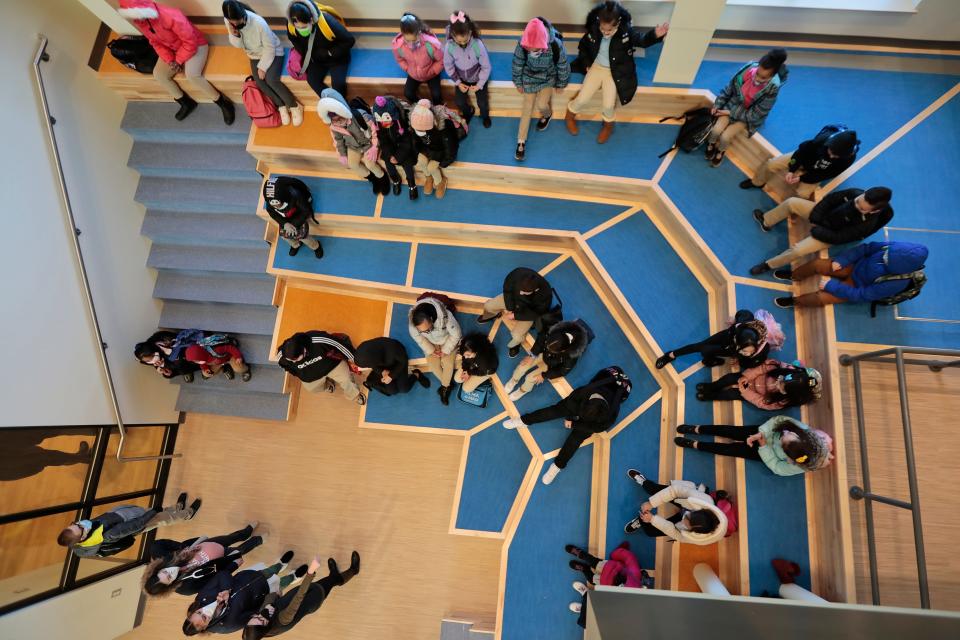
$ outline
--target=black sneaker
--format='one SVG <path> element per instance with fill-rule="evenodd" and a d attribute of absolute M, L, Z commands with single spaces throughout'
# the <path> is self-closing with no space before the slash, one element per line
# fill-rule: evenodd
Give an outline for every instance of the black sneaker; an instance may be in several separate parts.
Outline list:
<path fill-rule="evenodd" d="M 401 186 L 402 186 L 400 181 L 397 181 L 392 183 L 392 189 L 393 195 L 398 196 L 400 195 L 401 191 Z"/>
<path fill-rule="evenodd" d="M 248 368 L 248 370 L 241 374 L 241 380 L 244 382 L 249 382 L 252 378 L 252 374 L 250 370 Z"/>
<path fill-rule="evenodd" d="M 693 440 L 688 438 L 678 436 L 674 438 L 674 443 L 678 446 L 682 448 L 694 448 L 695 442 L 697 442 Z"/>
<path fill-rule="evenodd" d="M 286 565 L 290 563 L 294 556 L 294 550 L 288 550 L 281 556 L 280 561 L 281 564 Z"/>
<path fill-rule="evenodd" d="M 640 517 L 639 515 L 627 523 L 624 527 L 624 532 L 628 534 L 634 533 L 642 528 L 643 522 Z"/>
<path fill-rule="evenodd" d="M 773 277 L 779 280 L 787 282 L 792 282 L 792 272 L 790 268 L 781 268 L 773 271 Z"/>
<path fill-rule="evenodd" d="M 764 220 L 764 212 L 760 209 L 754 209 L 753 214 L 753 218 L 764 232 L 768 232 L 770 229 L 770 227 L 766 226 Z"/>
<path fill-rule="evenodd" d="M 288 252 L 288 255 L 292 257 L 297 255 L 300 249 L 301 244 L 296 246 L 291 246 Z"/>
<path fill-rule="evenodd" d="M 318 245 L 317 249 L 314 250 L 314 254 L 317 259 L 322 259 L 324 255 L 324 251 L 322 247 L 323 246 Z"/>
<path fill-rule="evenodd" d="M 765 262 L 760 263 L 750 268 L 750 275 L 760 275 L 771 271 L 771 267 Z"/>
<path fill-rule="evenodd" d="M 175 504 L 177 508 L 181 510 L 185 508 L 186 504 L 187 497 L 188 497 L 186 492 L 184 492 L 179 495 Z"/>
<path fill-rule="evenodd" d="M 488 116 L 484 116 L 482 119 L 482 123 L 484 128 L 490 128 L 492 125 L 492 119 Z"/>
<path fill-rule="evenodd" d="M 628 469 L 627 474 L 628 477 L 639 485 L 642 485 L 647 479 L 643 474 L 638 471 L 634 469 Z"/>
<path fill-rule="evenodd" d="M 229 380 L 233 380 L 235 378 L 235 374 L 230 365 L 225 365 L 222 370 L 223 375 Z"/>
<path fill-rule="evenodd" d="M 539 119 L 536 125 L 536 131 L 544 131 L 548 126 L 553 116 L 544 116 Z"/>
<path fill-rule="evenodd" d="M 696 425 L 682 424 L 675 428 L 677 432 L 681 434 L 695 434 L 697 426 Z"/>
<path fill-rule="evenodd" d="M 360 406 L 364 406 L 366 403 L 366 396 L 363 395 L 365 394 L 360 393 L 355 400 L 356 404 Z"/>
<path fill-rule="evenodd" d="M 519 161 L 523 161 L 525 157 L 525 143 L 521 142 L 517 144 L 515 155 L 515 159 Z"/>
<path fill-rule="evenodd" d="M 516 358 L 520 352 L 521 347 L 518 345 L 519 346 L 510 347 L 508 351 L 508 354 L 510 358 Z"/>
<path fill-rule="evenodd" d="M 489 317 L 484 317 L 483 313 L 477 317 L 476 322 L 479 324 L 486 324 L 491 322 L 502 315 L 498 312 L 497 314 Z"/>
<path fill-rule="evenodd" d="M 438 394 L 440 397 L 441 402 L 445 405 L 449 405 L 449 398 L 451 393 L 452 385 L 446 386 L 440 386 L 438 389 Z"/>
<path fill-rule="evenodd" d="M 708 143 L 705 149 L 705 158 L 710 161 L 714 154 L 716 150 L 716 145 Z"/>
<path fill-rule="evenodd" d="M 739 187 L 742 189 L 751 189 L 755 188 L 758 189 L 762 189 L 764 185 L 756 185 L 752 183 L 752 179 L 747 178 L 739 183 Z"/>
<path fill-rule="evenodd" d="M 183 375 L 183 378 L 184 382 L 189 383 L 193 383 L 195 378 L 193 373 L 188 373 Z"/>
<path fill-rule="evenodd" d="M 795 306 L 795 298 L 791 296 L 786 296 L 784 297 L 777 297 L 774 302 L 777 307 L 786 309 L 791 308 Z"/>
<path fill-rule="evenodd" d="M 307 573 L 309 568 L 307 564 L 302 564 L 295 570 L 294 574 L 295 578 L 303 578 Z"/>
<path fill-rule="evenodd" d="M 429 388 L 431 383 L 425 374 L 418 369 L 413 369 L 412 373 L 416 378 L 418 383 L 425 388 Z"/>
<path fill-rule="evenodd" d="M 198 498 L 193 501 L 189 507 L 190 514 L 187 519 L 189 520 L 194 518 L 196 514 L 199 510 L 202 504 L 202 499 Z"/>

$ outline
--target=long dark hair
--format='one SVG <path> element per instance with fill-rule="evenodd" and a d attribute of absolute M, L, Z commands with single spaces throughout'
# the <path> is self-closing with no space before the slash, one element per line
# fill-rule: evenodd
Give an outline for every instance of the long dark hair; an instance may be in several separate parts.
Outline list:
<path fill-rule="evenodd" d="M 620 22 L 622 14 L 622 7 L 619 1 L 613 0 L 606 0 L 596 6 L 598 22 L 604 24 L 616 24 Z"/>
<path fill-rule="evenodd" d="M 246 19 L 246 12 L 248 11 L 254 13 L 253 9 L 246 4 L 237 0 L 225 0 L 222 4 L 222 12 L 224 17 L 229 20 L 237 20 Z"/>
<path fill-rule="evenodd" d="M 809 384 L 799 385 L 792 384 L 785 386 L 785 392 L 772 391 L 767 394 L 765 400 L 769 403 L 774 403 L 785 402 L 785 406 L 790 407 L 803 405 L 812 402 L 815 398 L 813 391 Z M 775 380 L 781 376 L 796 375 L 801 375 L 805 378 L 808 377 L 805 369 L 801 367 L 787 366 L 788 367 L 778 367 L 771 370 L 766 374 L 769 379 Z"/>
<path fill-rule="evenodd" d="M 167 584 L 161 583 L 157 575 L 162 569 L 174 566 L 182 569 L 192 556 L 192 550 L 182 549 L 173 554 L 162 556 L 151 561 L 146 567 L 142 579 L 142 589 L 146 595 L 156 597 L 164 597 L 172 594 L 182 580 L 182 571 L 173 582 Z"/>
<path fill-rule="evenodd" d="M 787 420 L 783 420 L 774 427 L 774 431 L 781 435 L 786 432 L 790 432 L 797 436 L 797 440 L 787 443 L 781 442 L 781 447 L 786 455 L 793 461 L 798 464 L 802 464 L 797 460 L 805 456 L 809 457 L 816 453 L 817 447 L 814 436 L 809 431 L 798 426 L 792 422 Z"/>
<path fill-rule="evenodd" d="M 400 32 L 403 34 L 418 36 L 422 33 L 432 33 L 428 25 L 415 14 L 407 12 L 403 14 L 400 20 Z"/>
<path fill-rule="evenodd" d="M 470 16 L 461 10 L 459 10 L 452 15 L 457 17 L 459 13 L 463 13 L 463 21 L 450 22 L 447 32 L 447 37 L 451 39 L 454 35 L 463 36 L 469 34 L 475 39 L 481 39 L 481 35 L 479 27 L 471 20 Z"/>

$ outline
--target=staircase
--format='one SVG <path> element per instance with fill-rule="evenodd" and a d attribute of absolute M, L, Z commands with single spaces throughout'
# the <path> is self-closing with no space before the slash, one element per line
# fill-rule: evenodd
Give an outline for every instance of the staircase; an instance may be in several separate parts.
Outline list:
<path fill-rule="evenodd" d="M 268 359 L 277 310 L 272 304 L 274 281 L 265 271 L 269 248 L 263 239 L 265 223 L 256 215 L 261 179 L 256 170 L 256 160 L 245 151 L 251 121 L 238 107 L 236 123 L 225 127 L 218 107 L 202 103 L 186 121 L 176 122 L 170 103 L 130 101 L 121 126 L 135 140 L 127 165 L 141 174 L 135 199 L 147 209 L 141 231 L 153 244 L 146 265 L 158 271 L 153 297 L 164 301 L 159 327 L 172 329 L 193 328 L 235 334 L 252 372 L 251 382 L 230 381 L 221 376 L 188 384 L 179 377 L 171 381 L 181 385 L 176 408 L 180 411 L 266 419 L 287 420 L 290 398 L 283 392 L 284 372 Z"/>

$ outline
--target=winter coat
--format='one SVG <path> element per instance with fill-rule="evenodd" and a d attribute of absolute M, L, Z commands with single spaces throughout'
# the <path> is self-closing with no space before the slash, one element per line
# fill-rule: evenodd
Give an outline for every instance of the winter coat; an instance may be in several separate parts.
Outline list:
<path fill-rule="evenodd" d="M 824 136 L 822 140 L 813 139 L 802 142 L 792 154 L 788 167 L 789 172 L 800 172 L 800 182 L 807 184 L 818 184 L 836 177 L 852 165 L 856 158 L 856 153 L 843 157 L 831 158 L 828 152 L 827 143 L 828 136 Z"/>
<path fill-rule="evenodd" d="M 829 454 L 832 447 L 832 441 L 823 431 L 813 430 L 807 425 L 787 416 L 776 416 L 759 426 L 759 430 L 767 443 L 763 446 L 759 447 L 758 452 L 765 465 L 776 475 L 785 476 L 797 475 L 805 472 L 818 470 L 830 464 Z M 775 428 L 782 423 L 791 423 L 805 431 L 809 431 L 819 444 L 818 453 L 803 463 L 799 464 L 791 460 L 784 451 L 781 444 L 781 433 Z"/>
<path fill-rule="evenodd" d="M 618 417 L 622 396 L 621 388 L 610 376 L 606 370 L 600 372 L 587 384 L 575 389 L 567 396 L 553 406 L 562 410 L 565 419 L 571 421 L 571 430 L 590 435 L 605 431 L 614 425 Z M 599 394 L 606 400 L 608 411 L 604 414 L 592 420 L 582 419 L 579 414 L 582 404 L 594 394 Z M 520 418 L 526 423 L 524 417 L 530 414 L 525 414 Z"/>
<path fill-rule="evenodd" d="M 755 94 L 754 99 L 749 107 L 745 107 L 742 89 L 745 71 L 759 66 L 759 62 L 750 62 L 743 66 L 733 77 L 715 100 L 714 107 L 720 110 L 730 110 L 730 120 L 746 123 L 748 137 L 753 135 L 763 124 L 766 118 L 776 101 L 780 88 L 786 81 L 788 73 L 787 65 L 783 64 L 777 73 Z"/>
<path fill-rule="evenodd" d="M 122 505 L 91 519 L 90 533 L 85 539 L 72 547 L 73 553 L 79 557 L 106 557 L 114 555 L 132 546 L 136 535 L 143 531 L 147 524 L 156 514 L 155 510 L 133 505 Z"/>
<path fill-rule="evenodd" d="M 440 347 L 444 355 L 450 355 L 457 347 L 462 337 L 460 325 L 453 313 L 449 311 L 443 303 L 435 298 L 428 297 L 421 300 L 416 304 L 427 302 L 433 306 L 437 315 L 437 319 L 430 330 L 424 333 L 418 331 L 412 320 L 413 311 L 416 305 L 409 310 L 408 317 L 408 326 L 409 334 L 427 356 L 431 355 L 436 347 Z"/>
<path fill-rule="evenodd" d="M 242 630 L 252 616 L 258 613 L 265 598 L 269 592 L 267 578 L 258 570 L 245 570 L 232 575 L 224 571 L 219 572 L 205 584 L 194 601 L 201 608 L 216 600 L 218 593 L 226 590 L 231 592 L 226 606 L 220 613 L 212 618 L 206 630 L 210 633 L 227 634 Z"/>
<path fill-rule="evenodd" d="M 482 376 L 491 375 L 497 371 L 499 364 L 499 359 L 496 351 L 496 347 L 488 340 L 481 341 L 477 340 L 470 344 L 474 351 L 475 356 L 470 358 L 462 357 L 461 366 L 462 370 L 472 376 Z M 457 352 L 462 356 L 466 350 L 467 344 L 462 340 Z"/>
<path fill-rule="evenodd" d="M 134 27 L 144 35 L 162 62 L 169 64 L 174 63 L 183 65 L 195 55 L 199 47 L 206 45 L 207 41 L 203 33 L 190 22 L 181 10 L 156 3 L 151 0 L 119 0 L 119 14 L 129 20 Z M 155 12 L 156 17 L 149 17 Z"/>
<path fill-rule="evenodd" d="M 621 105 L 628 104 L 634 97 L 638 84 L 634 54 L 637 47 L 646 48 L 663 41 L 663 37 L 657 37 L 654 29 L 644 30 L 632 26 L 632 16 L 623 6 L 618 6 L 619 14 L 619 27 L 611 39 L 609 47 L 609 66 Z M 577 73 L 586 74 L 588 68 L 593 65 L 598 54 L 603 37 L 601 33 L 598 15 L 601 8 L 598 4 L 588 15 L 585 24 L 586 32 L 579 42 L 578 57 L 571 65 L 571 69 Z"/>
<path fill-rule="evenodd" d="M 330 99 L 336 102 L 336 114 L 349 119 L 348 125 L 342 127 L 331 123 L 325 115 L 321 116 L 322 120 L 330 126 L 330 131 L 338 154 L 342 159 L 346 158 L 348 149 L 364 154 L 378 146 L 378 140 L 375 121 L 372 115 L 365 112 L 352 109 L 343 96 L 334 89 L 328 88 L 321 91 L 321 99 Z M 365 125 L 361 125 L 361 119 Z"/>
<path fill-rule="evenodd" d="M 765 339 L 766 329 L 762 322 L 756 319 L 753 313 L 748 310 L 738 310 L 733 325 L 713 335 L 709 340 L 718 342 L 722 341 L 726 344 L 714 352 L 715 356 L 723 358 L 736 359 L 740 369 L 744 370 L 759 366 L 766 361 L 770 351 L 770 346 Z M 735 338 L 737 327 L 744 323 L 749 323 L 762 335 L 760 347 L 752 356 L 741 355 L 737 349 Z"/>
<path fill-rule="evenodd" d="M 672 502 L 684 510 L 690 511 L 709 510 L 717 517 L 719 524 L 713 532 L 703 533 L 680 529 L 673 523 L 658 514 L 654 515 L 650 523 L 659 530 L 674 540 L 683 543 L 690 543 L 698 545 L 709 545 L 720 541 L 725 537 L 727 529 L 727 517 L 715 504 L 713 498 L 692 482 L 684 480 L 672 480 L 669 486 L 650 497 L 648 501 L 653 508 L 657 508 L 666 503 Z"/>
<path fill-rule="evenodd" d="M 451 165 L 456 159 L 459 148 L 459 138 L 454 124 L 446 118 L 438 118 L 436 126 L 432 129 L 427 131 L 422 136 L 412 132 L 414 149 L 419 154 L 425 155 L 429 160 L 439 162 L 441 168 L 445 168 Z"/>
<path fill-rule="evenodd" d="M 396 100 L 400 113 L 399 121 L 394 121 L 390 127 L 377 126 L 377 134 L 381 158 L 386 162 L 392 158 L 396 159 L 396 165 L 416 164 L 417 158 L 417 152 L 415 148 L 415 134 L 409 124 L 409 105 L 402 101 Z"/>
<path fill-rule="evenodd" d="M 303 58 L 303 72 L 305 73 L 309 64 L 314 61 L 318 64 L 331 66 L 348 64 L 350 60 L 350 51 L 356 42 L 354 37 L 341 22 L 331 15 L 318 11 L 313 2 L 303 2 L 312 12 L 316 11 L 315 20 L 324 24 L 323 29 L 316 23 L 310 36 L 305 37 L 288 27 L 288 37 L 292 46 Z M 288 26 L 292 24 L 290 17 L 290 6 L 299 0 L 293 0 L 288 7 L 287 14 Z M 314 38 L 312 48 L 310 46 L 310 37 Z M 310 60 L 307 59 L 307 52 L 310 48 Z"/>
<path fill-rule="evenodd" d="M 782 409 L 789 402 L 785 399 L 770 402 L 766 399 L 773 391 L 773 383 L 776 381 L 768 376 L 769 372 L 779 368 L 789 367 L 789 365 L 774 359 L 769 359 L 760 365 L 743 370 L 738 381 L 738 389 L 742 399 L 761 409 L 768 410 L 775 410 Z"/>
<path fill-rule="evenodd" d="M 227 33 L 230 45 L 243 49 L 248 58 L 259 61 L 257 67 L 265 72 L 269 70 L 276 57 L 284 55 L 284 49 L 276 35 L 261 16 L 251 11 L 246 11 L 246 22 L 243 28 L 239 30 L 239 36 L 234 36 L 232 32 L 233 28 L 225 17 L 224 21 L 227 27 Z"/>
<path fill-rule="evenodd" d="M 870 302 L 894 296 L 907 288 L 912 282 L 908 279 L 893 280 L 882 282 L 874 282 L 880 277 L 888 275 L 898 275 L 914 272 L 923 267 L 928 255 L 927 247 L 915 243 L 897 242 L 875 242 L 858 245 L 833 259 L 843 267 L 853 264 L 852 280 L 855 286 L 850 286 L 835 278 L 830 279 L 824 290 L 828 293 L 851 302 Z"/>
<path fill-rule="evenodd" d="M 451 38 L 447 39 L 444 46 L 443 62 L 446 73 L 455 84 L 463 83 L 475 86 L 479 89 L 484 89 L 489 79 L 492 68 L 487 48 L 481 39 L 471 37 L 465 46 L 460 46 Z"/>
<path fill-rule="evenodd" d="M 309 187 L 300 179 L 288 176 L 278 176 L 267 179 L 264 186 L 264 205 L 269 216 L 280 226 L 282 235 L 299 240 L 309 235 L 309 223 L 312 219 L 316 223 L 313 207 L 313 199 Z M 293 229 L 294 233 L 290 233 L 287 225 Z"/>
<path fill-rule="evenodd" d="M 347 336 L 340 334 L 330 334 L 323 331 L 316 330 L 294 335 L 304 335 L 310 338 L 305 357 L 295 363 L 281 354 L 278 362 L 279 366 L 292 375 L 304 382 L 314 382 L 325 377 L 343 361 L 351 362 L 354 358 L 354 352 Z"/>
<path fill-rule="evenodd" d="M 544 51 L 536 55 L 526 51 L 518 41 L 513 55 L 512 66 L 512 82 L 526 94 L 536 93 L 545 88 L 550 87 L 562 89 L 568 85 L 570 73 L 570 64 L 562 41 L 553 27 L 545 21 L 548 31 L 551 35 L 551 45 Z M 554 64 L 553 51 L 553 46 L 557 46 L 559 56 Z"/>
<path fill-rule="evenodd" d="M 610 558 L 604 562 L 600 573 L 599 584 L 609 586 L 617 585 L 632 588 L 642 588 L 643 573 L 638 560 L 634 553 L 630 551 L 628 542 L 623 542 L 612 552 Z"/>
<path fill-rule="evenodd" d="M 548 370 L 543 374 L 546 379 L 553 379 L 567 375 L 574 367 L 587 348 L 589 337 L 587 331 L 580 323 L 573 321 L 562 321 L 552 326 L 549 331 L 539 333 L 531 350 L 534 355 L 541 355 Z M 568 333 L 573 337 L 571 345 L 566 351 L 559 353 L 553 353 L 545 348 L 547 337 L 555 332 Z"/>
<path fill-rule="evenodd" d="M 525 321 L 533 321 L 549 311 L 552 305 L 553 291 L 548 281 L 536 271 L 525 267 L 519 267 L 510 272 L 506 277 L 503 284 L 503 293 L 506 310 L 513 312 L 516 320 Z M 520 281 L 532 276 L 537 280 L 537 289 L 531 295 L 520 295 Z"/>
<path fill-rule="evenodd" d="M 401 69 L 410 77 L 417 81 L 424 82 L 438 76 L 444 69 L 444 57 L 443 48 L 439 40 L 431 33 L 422 32 L 419 37 L 419 45 L 415 48 L 404 40 L 403 34 L 398 34 L 393 40 L 391 45 L 394 57 Z"/>
<path fill-rule="evenodd" d="M 853 188 L 830 193 L 814 206 L 808 218 L 814 226 L 809 234 L 814 238 L 828 244 L 835 245 L 861 240 L 880 230 L 890 222 L 893 217 L 893 211 L 889 203 L 882 209 L 874 213 L 864 214 L 858 210 L 854 201 L 864 190 Z"/>
<path fill-rule="evenodd" d="M 190 596 L 198 594 L 211 578 L 219 572 L 234 573 L 239 567 L 238 559 L 242 556 L 237 549 L 224 549 L 224 555 L 201 565 L 187 569 L 178 576 L 178 582 L 175 592 L 181 595 Z M 151 560 L 167 557 L 205 541 L 207 538 L 193 538 L 182 542 L 166 539 L 157 539 L 150 546 L 149 553 Z"/>
<path fill-rule="evenodd" d="M 408 374 L 408 354 L 403 344 L 397 340 L 386 337 L 380 337 L 364 341 L 357 347 L 354 362 L 359 367 L 372 369 L 367 380 L 372 388 L 381 385 L 381 376 L 383 371 L 387 371 L 392 379 L 397 380 Z"/>

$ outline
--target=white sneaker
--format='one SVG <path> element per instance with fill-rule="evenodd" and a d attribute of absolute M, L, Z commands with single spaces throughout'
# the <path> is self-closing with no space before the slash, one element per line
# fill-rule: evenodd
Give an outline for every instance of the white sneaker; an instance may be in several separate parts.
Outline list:
<path fill-rule="evenodd" d="M 582 609 L 582 603 L 578 602 L 571 602 L 569 605 L 569 610 L 577 614 L 580 614 Z"/>
<path fill-rule="evenodd" d="M 511 418 L 502 422 L 502 426 L 507 429 L 514 429 L 527 426 L 518 418 Z"/>
<path fill-rule="evenodd" d="M 285 106 L 280 106 L 279 111 L 282 125 L 289 125 L 291 121 L 291 116 L 290 109 Z"/>
<path fill-rule="evenodd" d="M 303 119 L 304 107 L 299 104 L 295 107 L 290 109 L 292 123 L 294 127 L 298 127 L 302 125 Z"/>
<path fill-rule="evenodd" d="M 550 485 L 556 477 L 562 470 L 554 464 L 552 464 L 547 471 L 543 476 L 542 481 L 544 485 Z"/>
<path fill-rule="evenodd" d="M 512 401 L 516 401 L 520 399 L 528 393 L 521 389 L 517 389 L 509 394 L 508 398 Z"/>
<path fill-rule="evenodd" d="M 581 596 L 586 594 L 588 589 L 585 583 L 578 581 L 573 581 L 572 586 Z"/>

